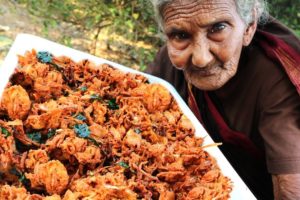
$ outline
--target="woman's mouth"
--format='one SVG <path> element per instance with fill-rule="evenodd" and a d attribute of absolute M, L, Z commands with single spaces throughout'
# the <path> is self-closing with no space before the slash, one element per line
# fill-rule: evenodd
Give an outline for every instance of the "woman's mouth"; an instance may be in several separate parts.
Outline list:
<path fill-rule="evenodd" d="M 219 67 L 219 65 L 215 64 L 216 65 L 212 65 L 205 67 L 202 68 L 193 66 L 192 67 L 188 67 L 186 70 L 188 74 L 195 76 L 195 75 L 197 76 L 206 77 L 214 75 L 217 71 L 217 70 Z"/>

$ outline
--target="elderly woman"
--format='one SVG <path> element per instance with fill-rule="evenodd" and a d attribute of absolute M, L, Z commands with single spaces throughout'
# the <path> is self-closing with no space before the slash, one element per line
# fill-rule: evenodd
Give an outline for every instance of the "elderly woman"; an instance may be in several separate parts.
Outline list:
<path fill-rule="evenodd" d="M 161 77 L 172 83 L 216 142 L 224 142 L 220 148 L 224 154 L 242 178 L 258 199 L 300 199 L 300 64 L 300 41 L 290 30 L 265 13 L 265 1 L 258 0 L 152 0 L 160 21 L 161 27 L 167 38 L 166 44 L 159 52 L 155 60 L 150 67 L 150 73 Z"/>

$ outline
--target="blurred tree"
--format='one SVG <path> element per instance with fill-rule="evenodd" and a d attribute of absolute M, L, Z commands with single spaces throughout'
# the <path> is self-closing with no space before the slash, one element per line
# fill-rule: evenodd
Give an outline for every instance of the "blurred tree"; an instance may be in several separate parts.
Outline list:
<path fill-rule="evenodd" d="M 110 34 L 118 34 L 132 43 L 140 41 L 156 46 L 161 42 L 157 35 L 157 26 L 154 19 L 151 5 L 148 0 L 65 0 L 18 0 L 17 3 L 24 4 L 31 14 L 41 17 L 44 22 L 44 33 L 47 34 L 48 30 L 58 25 L 63 22 L 72 24 L 79 30 L 87 34 L 92 35 L 92 44 L 90 47 L 90 53 L 95 54 L 97 47 L 98 38 L 104 29 Z M 129 57 L 140 65 L 140 69 L 144 70 L 148 61 L 153 59 L 153 54 L 157 50 L 153 48 L 133 47 L 124 43 L 120 44 L 109 37 L 107 44 L 108 49 L 116 45 L 122 50 L 118 53 L 126 53 Z M 61 40 L 67 45 L 71 43 L 67 35 Z"/>
<path fill-rule="evenodd" d="M 95 54 L 97 47 L 97 43 L 101 34 L 105 30 L 109 37 L 106 41 L 107 49 L 117 51 L 119 55 L 123 55 L 130 62 L 122 62 L 125 60 L 116 60 L 120 63 L 131 67 L 130 61 L 134 62 L 138 64 L 140 70 L 144 70 L 148 62 L 152 60 L 159 46 L 162 42 L 158 35 L 157 25 L 154 19 L 153 10 L 149 0 L 63 0 L 13 0 L 26 6 L 30 13 L 43 19 L 44 25 L 44 32 L 47 36 L 48 30 L 63 23 L 69 23 L 76 27 L 76 29 L 89 36 L 92 42 L 89 48 L 91 54 Z M 271 14 L 280 20 L 292 29 L 300 36 L 300 0 L 269 0 L 269 10 Z M 72 38 L 68 35 L 62 35 L 61 41 L 67 45 L 72 45 Z M 128 42 L 121 42 L 113 37 L 116 33 Z M 141 47 L 135 44 L 142 42 L 150 45 L 150 48 Z"/>
<path fill-rule="evenodd" d="M 300 0 L 273 0 L 271 1 L 269 0 L 269 10 L 270 14 L 281 21 L 290 28 L 294 30 L 296 34 L 300 37 Z"/>

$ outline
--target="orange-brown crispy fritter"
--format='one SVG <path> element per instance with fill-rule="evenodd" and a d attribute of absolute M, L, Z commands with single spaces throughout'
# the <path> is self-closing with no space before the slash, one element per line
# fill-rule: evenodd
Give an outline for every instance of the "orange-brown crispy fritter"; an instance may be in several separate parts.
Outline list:
<path fill-rule="evenodd" d="M 116 199 L 125 200 L 172 200 L 213 199 L 224 200 L 229 199 L 232 185 L 230 179 L 223 175 L 216 162 L 202 147 L 203 138 L 194 137 L 195 130 L 189 118 L 182 113 L 179 106 L 167 89 L 159 84 L 152 84 L 142 75 L 130 73 L 125 73 L 106 64 L 97 65 L 87 60 L 76 62 L 66 56 L 56 57 L 48 52 L 37 52 L 33 50 L 19 57 L 19 65 L 6 88 L 0 106 L 0 199 L 41 200 L 112 200 Z"/>

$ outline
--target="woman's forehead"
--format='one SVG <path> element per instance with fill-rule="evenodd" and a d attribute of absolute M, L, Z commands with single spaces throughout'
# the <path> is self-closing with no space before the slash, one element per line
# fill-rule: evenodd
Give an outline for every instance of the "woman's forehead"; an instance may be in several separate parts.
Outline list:
<path fill-rule="evenodd" d="M 192 18 L 196 16 L 203 18 L 203 20 L 207 19 L 209 21 L 213 20 L 219 16 L 234 15 L 237 13 L 236 8 L 235 1 L 233 0 L 174 0 L 167 4 L 164 8 L 162 12 L 164 22 L 167 23 L 171 22 L 174 20 L 182 20 Z"/>

